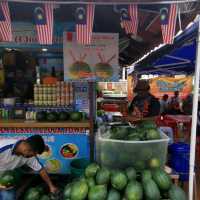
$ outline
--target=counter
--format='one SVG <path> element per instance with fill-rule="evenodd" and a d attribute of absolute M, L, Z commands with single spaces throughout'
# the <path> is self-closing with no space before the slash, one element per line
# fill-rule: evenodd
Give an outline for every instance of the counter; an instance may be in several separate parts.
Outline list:
<path fill-rule="evenodd" d="M 0 128 L 72 128 L 70 127 L 77 128 L 89 128 L 90 126 L 90 125 L 89 121 L 74 122 L 70 121 L 62 122 L 38 122 L 32 121 L 14 120 L 0 120 Z"/>

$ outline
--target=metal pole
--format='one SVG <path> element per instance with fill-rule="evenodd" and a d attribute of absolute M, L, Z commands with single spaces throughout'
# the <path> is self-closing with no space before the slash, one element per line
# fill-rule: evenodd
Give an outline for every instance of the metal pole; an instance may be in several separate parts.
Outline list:
<path fill-rule="evenodd" d="M 38 4 L 45 3 L 62 4 L 87 4 L 104 5 L 117 5 L 124 4 L 122 5 L 131 4 L 145 5 L 158 4 L 164 4 L 181 3 L 185 3 L 189 1 L 187 0 L 172 0 L 162 1 L 154 0 L 146 2 L 141 2 L 140 0 L 130 1 L 122 1 L 124 0 L 119 1 L 115 0 L 111 1 L 100 1 L 102 2 L 96 1 L 98 2 L 92 1 L 73 1 L 55 1 L 35 0 L 6 0 L 10 2 L 27 3 L 40 3 Z M 190 0 L 190 2 L 198 2 L 198 0 Z"/>
<path fill-rule="evenodd" d="M 198 23 L 198 28 L 197 45 L 196 62 L 195 73 L 194 92 L 193 100 L 192 119 L 191 137 L 190 150 L 190 162 L 189 179 L 189 200 L 193 200 L 194 179 L 194 175 L 195 157 L 196 137 L 196 131 L 198 106 L 198 97 L 199 89 L 200 71 L 200 18 L 199 16 Z"/>

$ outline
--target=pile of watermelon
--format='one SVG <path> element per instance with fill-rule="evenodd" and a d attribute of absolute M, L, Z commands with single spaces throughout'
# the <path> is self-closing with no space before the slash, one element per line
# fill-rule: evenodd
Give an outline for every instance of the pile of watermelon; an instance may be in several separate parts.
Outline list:
<path fill-rule="evenodd" d="M 40 111 L 42 112 L 37 112 L 36 115 L 36 120 L 40 122 L 48 122 L 65 121 L 69 121 L 67 120 L 71 121 L 78 122 L 84 119 L 86 115 L 84 113 L 80 112 L 67 112 L 63 111 L 58 113 L 56 112 L 50 112 Z"/>
<path fill-rule="evenodd" d="M 45 194 L 43 188 L 38 186 L 39 187 L 32 187 L 27 190 L 24 197 L 24 200 L 51 200 L 50 196 L 47 194 Z"/>
<path fill-rule="evenodd" d="M 16 183 L 16 178 L 13 172 L 11 171 L 6 171 L 5 173 L 1 174 L 0 179 L 0 185 L 6 188 L 13 187 Z"/>
<path fill-rule="evenodd" d="M 108 168 L 102 167 L 95 163 L 91 163 L 85 170 L 85 175 L 79 179 L 72 182 L 66 185 L 64 191 L 64 196 L 63 200 L 82 200 L 86 199 L 91 200 L 159 200 L 163 199 L 178 200 L 187 200 L 186 195 L 184 191 L 179 187 L 173 184 L 171 179 L 169 175 L 163 170 L 159 167 L 152 167 L 139 172 L 132 167 L 130 167 L 124 170 L 115 169 L 109 170 Z"/>
<path fill-rule="evenodd" d="M 139 141 L 152 140 L 156 140 L 161 139 L 160 133 L 154 121 L 144 121 L 142 122 L 137 124 L 134 128 L 132 127 L 117 126 L 111 127 L 110 134 L 110 139 L 122 140 Z"/>

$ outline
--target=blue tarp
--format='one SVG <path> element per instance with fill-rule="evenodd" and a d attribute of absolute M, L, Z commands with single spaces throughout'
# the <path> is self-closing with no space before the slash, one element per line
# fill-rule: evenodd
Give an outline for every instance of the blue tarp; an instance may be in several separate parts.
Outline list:
<path fill-rule="evenodd" d="M 196 56 L 196 41 L 198 29 L 198 23 L 194 22 L 190 27 L 186 29 L 179 35 L 175 38 L 174 43 L 173 45 L 165 45 L 157 50 L 154 51 L 145 58 L 139 62 L 135 65 L 135 71 L 136 71 L 140 74 L 190 74 L 194 73 Z"/>

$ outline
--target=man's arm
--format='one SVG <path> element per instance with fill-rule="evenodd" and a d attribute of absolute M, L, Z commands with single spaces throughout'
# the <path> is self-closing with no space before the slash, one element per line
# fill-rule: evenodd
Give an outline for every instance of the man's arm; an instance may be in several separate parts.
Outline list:
<path fill-rule="evenodd" d="M 47 184 L 49 186 L 50 192 L 54 193 L 58 190 L 57 189 L 53 184 L 49 177 L 49 176 L 46 171 L 44 167 L 42 165 L 37 158 L 38 157 L 32 157 L 34 158 L 29 158 L 27 162 L 26 163 L 27 165 L 35 171 L 39 172 L 39 173 L 41 177 Z"/>
<path fill-rule="evenodd" d="M 49 188 L 51 193 L 53 193 L 57 192 L 58 189 L 55 187 L 50 178 L 48 174 L 44 168 L 42 168 L 39 173 L 42 179 L 45 181 Z"/>

